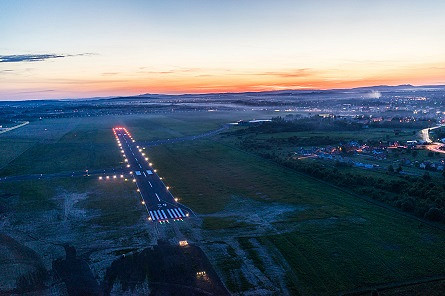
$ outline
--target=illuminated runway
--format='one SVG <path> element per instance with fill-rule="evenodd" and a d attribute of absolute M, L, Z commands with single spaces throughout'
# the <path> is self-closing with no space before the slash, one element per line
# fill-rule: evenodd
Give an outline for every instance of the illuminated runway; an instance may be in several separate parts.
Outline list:
<path fill-rule="evenodd" d="M 158 175 L 147 157 L 143 148 L 136 145 L 134 140 L 129 132 L 124 128 L 119 127 L 113 129 L 118 145 L 127 167 L 130 171 L 133 181 L 136 185 L 141 198 L 141 202 L 146 208 L 148 215 L 148 220 L 155 222 L 168 223 L 171 221 L 181 221 L 185 218 L 189 217 L 191 213 L 189 209 L 178 203 L 170 192 L 169 189 Z"/>

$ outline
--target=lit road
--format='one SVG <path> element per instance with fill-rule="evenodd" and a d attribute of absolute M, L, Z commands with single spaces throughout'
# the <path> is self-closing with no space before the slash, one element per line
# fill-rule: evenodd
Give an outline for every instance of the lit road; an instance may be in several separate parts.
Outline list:
<path fill-rule="evenodd" d="M 148 215 L 148 220 L 161 223 L 168 223 L 171 221 L 180 221 L 188 217 L 192 214 L 190 209 L 178 203 L 170 192 L 168 188 L 157 174 L 145 153 L 142 147 L 137 146 L 130 133 L 124 128 L 114 128 L 113 131 L 127 167 L 131 172 L 133 182 L 136 184 L 141 198 L 141 202 L 146 208 Z"/>
<path fill-rule="evenodd" d="M 432 142 L 432 141 L 429 135 L 429 132 L 432 130 L 445 126 L 444 124 L 434 127 L 430 128 L 426 128 L 422 130 L 421 131 L 422 140 L 429 144 L 425 146 L 427 150 L 429 150 L 433 152 L 444 153 L 445 153 L 445 149 L 444 151 L 443 149 L 445 146 L 444 144 L 437 142 Z"/>

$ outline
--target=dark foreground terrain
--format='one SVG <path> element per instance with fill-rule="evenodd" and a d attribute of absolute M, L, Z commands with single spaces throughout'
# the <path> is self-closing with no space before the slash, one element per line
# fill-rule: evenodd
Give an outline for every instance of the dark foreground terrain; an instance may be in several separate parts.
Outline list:
<path fill-rule="evenodd" d="M 109 295 L 113 287 L 116 283 L 120 283 L 122 291 L 134 291 L 148 280 L 150 295 L 230 295 L 220 280 L 206 256 L 200 248 L 194 245 L 181 246 L 173 246 L 165 242 L 160 241 L 158 245 L 144 250 L 140 252 L 132 253 L 114 261 L 107 270 L 103 286 L 104 295 Z"/>

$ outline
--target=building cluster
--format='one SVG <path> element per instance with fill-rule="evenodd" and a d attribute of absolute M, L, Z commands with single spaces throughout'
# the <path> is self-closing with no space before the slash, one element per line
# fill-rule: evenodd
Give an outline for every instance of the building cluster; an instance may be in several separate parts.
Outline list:
<path fill-rule="evenodd" d="M 372 162 L 385 160 L 389 157 L 389 153 L 396 151 L 406 151 L 411 152 L 420 148 L 418 141 L 407 141 L 406 143 L 394 142 L 380 142 L 374 145 L 368 144 L 361 144 L 356 141 L 351 141 L 337 145 L 330 145 L 323 147 L 301 147 L 297 148 L 292 157 L 295 159 L 314 158 L 339 162 L 350 166 L 366 168 L 367 169 L 380 168 L 380 165 Z M 394 162 L 404 166 L 408 166 L 431 171 L 444 171 L 445 165 L 445 160 L 429 161 L 414 160 L 404 157 Z M 363 156 L 366 158 L 357 158 L 357 156 Z"/>

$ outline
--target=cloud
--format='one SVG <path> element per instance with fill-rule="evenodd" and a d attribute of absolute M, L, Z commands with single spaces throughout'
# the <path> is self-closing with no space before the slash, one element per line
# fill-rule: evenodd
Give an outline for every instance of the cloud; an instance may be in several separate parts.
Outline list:
<path fill-rule="evenodd" d="M 52 89 L 44 89 L 46 90 L 41 90 L 29 91 L 25 91 L 17 92 L 17 94 L 26 94 L 41 93 L 53 92 L 56 90 Z"/>
<path fill-rule="evenodd" d="M 258 73 L 255 75 L 272 76 L 277 76 L 281 78 L 298 78 L 311 76 L 315 73 L 312 69 L 307 68 L 303 68 L 301 69 L 295 69 L 287 71 L 272 72 L 268 72 Z"/>
<path fill-rule="evenodd" d="M 84 56 L 95 55 L 92 53 L 82 53 L 78 54 L 31 54 L 9 55 L 0 55 L 0 63 L 4 63 L 25 62 L 30 62 L 43 61 L 51 59 L 79 56 Z"/>
<path fill-rule="evenodd" d="M 157 71 L 145 70 L 143 69 L 147 69 L 147 67 L 141 67 L 138 69 L 143 70 L 138 72 L 139 73 L 146 74 L 163 75 L 176 74 L 181 73 L 185 73 L 198 72 L 202 70 L 203 69 L 197 68 L 184 68 L 170 69 L 162 71 Z"/>

